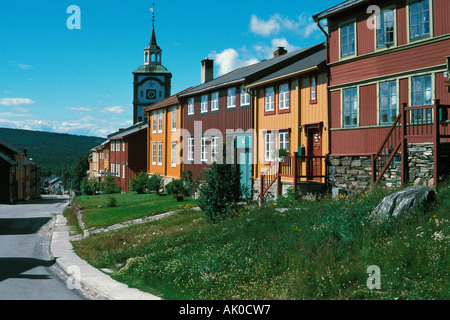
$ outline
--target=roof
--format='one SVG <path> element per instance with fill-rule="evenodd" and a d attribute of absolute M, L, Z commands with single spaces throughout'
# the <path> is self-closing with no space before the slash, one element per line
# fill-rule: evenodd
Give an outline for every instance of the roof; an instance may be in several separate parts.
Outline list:
<path fill-rule="evenodd" d="M 23 150 L 21 150 L 17 148 L 16 147 L 11 145 L 4 140 L 0 139 L 0 146 L 3 146 L 8 149 L 14 153 L 20 154 L 24 153 Z"/>
<path fill-rule="evenodd" d="M 126 136 L 128 136 L 139 131 L 147 128 L 148 126 L 149 125 L 145 122 L 138 122 L 132 126 L 125 129 L 121 129 L 118 131 L 107 136 L 108 139 L 117 139 L 122 138 Z"/>
<path fill-rule="evenodd" d="M 317 69 L 320 65 L 326 63 L 326 49 L 323 45 L 323 49 L 319 51 L 307 56 L 300 60 L 284 68 L 278 70 L 260 79 L 255 82 L 248 85 L 247 87 L 255 87 L 266 83 L 271 81 L 278 80 L 290 77 L 298 74 L 307 72 L 313 69 Z"/>
<path fill-rule="evenodd" d="M 36 164 L 36 162 L 30 158 L 24 157 L 23 164 L 24 166 L 33 165 L 35 166 Z"/>
<path fill-rule="evenodd" d="M 0 159 L 3 159 L 4 160 L 11 165 L 15 165 L 18 163 L 13 159 L 11 158 L 7 155 L 0 151 Z"/>
<path fill-rule="evenodd" d="M 313 16 L 314 21 L 319 21 L 328 17 L 335 14 L 339 13 L 357 5 L 361 4 L 365 2 L 372 1 L 370 0 L 348 0 L 319 13 L 314 15 Z"/>
<path fill-rule="evenodd" d="M 182 91 L 163 100 L 153 104 L 145 108 L 144 111 L 145 112 L 162 108 L 173 105 L 178 104 L 178 95 L 179 95 L 192 89 L 194 87 L 189 87 L 189 88 Z"/>
<path fill-rule="evenodd" d="M 262 61 L 252 65 L 237 69 L 226 74 L 198 86 L 184 93 L 179 95 L 179 97 L 186 97 L 205 92 L 211 90 L 239 83 L 249 83 L 253 82 L 269 73 L 271 73 L 280 68 L 283 68 L 296 61 L 303 56 L 319 50 L 323 47 L 323 43 L 320 44 L 288 53 L 282 55 L 271 59 Z"/>
<path fill-rule="evenodd" d="M 170 73 L 167 68 L 159 64 L 147 64 L 149 65 L 144 65 L 135 70 L 133 73 Z"/>

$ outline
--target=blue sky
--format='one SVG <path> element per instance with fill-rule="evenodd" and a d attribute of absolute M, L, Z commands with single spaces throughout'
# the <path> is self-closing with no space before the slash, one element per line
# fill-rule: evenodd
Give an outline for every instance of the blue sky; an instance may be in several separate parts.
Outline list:
<path fill-rule="evenodd" d="M 105 137 L 118 129 L 132 125 L 132 72 L 143 64 L 144 49 L 149 43 L 151 32 L 151 9 L 153 1 L 134 0 L 130 1 L 107 0 L 21 0 L 0 0 L 0 127 L 14 128 Z M 172 95 L 200 82 L 200 61 L 207 57 L 215 59 L 215 76 L 263 59 L 269 58 L 276 47 L 284 46 L 291 51 L 324 42 L 324 36 L 312 21 L 312 15 L 343 1 L 341 0 L 294 1 L 288 0 L 273 1 L 263 0 L 238 1 L 232 0 L 165 0 L 155 2 L 155 27 L 158 44 L 163 50 L 162 63 L 172 74 Z M 71 16 L 66 9 L 71 5 L 77 5 L 81 11 L 81 29 L 68 29 L 67 21 Z"/>

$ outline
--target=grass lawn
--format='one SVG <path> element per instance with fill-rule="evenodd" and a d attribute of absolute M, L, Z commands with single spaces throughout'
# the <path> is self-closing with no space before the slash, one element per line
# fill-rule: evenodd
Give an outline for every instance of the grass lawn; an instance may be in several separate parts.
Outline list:
<path fill-rule="evenodd" d="M 176 198 L 166 194 L 158 195 L 156 193 L 140 194 L 132 192 L 128 193 L 124 193 L 108 195 L 82 196 L 76 197 L 75 200 L 83 209 L 83 220 L 87 228 L 98 228 L 108 226 L 125 221 L 154 215 L 183 208 L 188 204 L 193 206 L 197 206 L 197 201 L 186 197 L 184 202 L 177 202 Z M 112 207 L 107 206 L 110 197 L 116 198 L 116 206 Z"/>
<path fill-rule="evenodd" d="M 111 268 L 116 270 L 112 277 L 131 286 L 160 296 L 165 299 L 218 299 L 254 300 L 329 299 L 437 299 L 446 300 L 450 298 L 449 274 L 450 214 L 450 183 L 438 191 L 438 206 L 423 212 L 417 212 L 412 218 L 402 221 L 392 221 L 376 227 L 366 222 L 365 217 L 388 192 L 380 190 L 350 199 L 345 198 L 334 200 L 325 198 L 312 202 L 297 202 L 293 199 L 280 199 L 277 204 L 269 203 L 259 208 L 242 208 L 234 217 L 215 224 L 206 221 L 202 212 L 184 210 L 174 215 L 158 221 L 94 236 L 74 243 L 75 251 L 91 264 L 99 268 Z M 369 289 L 367 269 L 370 265 L 379 266 L 381 273 L 381 289 Z M 282 204 L 291 208 L 283 212 L 275 210 Z M 117 263 L 123 264 L 122 269 L 115 268 Z"/>

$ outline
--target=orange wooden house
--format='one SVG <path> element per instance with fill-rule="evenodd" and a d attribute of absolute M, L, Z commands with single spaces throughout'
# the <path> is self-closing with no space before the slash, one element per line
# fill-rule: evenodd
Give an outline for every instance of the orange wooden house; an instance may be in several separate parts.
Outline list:
<path fill-rule="evenodd" d="M 147 147 L 147 173 L 151 175 L 157 174 L 162 176 L 166 179 L 165 183 L 170 182 L 173 178 L 177 179 L 181 178 L 182 167 L 181 154 L 182 150 L 181 145 L 183 121 L 182 112 L 178 99 L 178 94 L 190 89 L 190 88 L 171 96 L 144 109 L 146 115 L 148 120 Z"/>
<path fill-rule="evenodd" d="M 251 90 L 254 101 L 254 129 L 257 135 L 254 168 L 254 186 L 262 198 L 269 190 L 273 194 L 281 195 L 288 187 L 296 188 L 301 184 L 312 180 L 321 187 L 325 185 L 325 179 L 326 171 L 325 158 L 329 151 L 328 127 L 329 129 L 326 54 L 325 44 L 318 44 L 297 62 L 278 70 L 263 78 L 246 86 L 246 90 Z M 282 158 L 278 153 L 280 149 L 286 150 L 290 155 Z"/>

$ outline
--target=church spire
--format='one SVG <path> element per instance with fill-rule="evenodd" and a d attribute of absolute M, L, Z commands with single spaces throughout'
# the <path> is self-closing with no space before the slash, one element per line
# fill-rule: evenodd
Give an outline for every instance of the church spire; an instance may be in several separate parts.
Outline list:
<path fill-rule="evenodd" d="M 158 46 L 156 41 L 155 26 L 154 27 L 155 21 L 154 4 L 153 2 L 153 7 L 149 9 L 152 13 L 152 32 L 150 41 L 149 46 L 146 47 L 144 51 L 145 57 L 145 65 L 156 64 L 162 65 L 161 64 L 161 55 L 162 51 L 160 47 Z"/>

